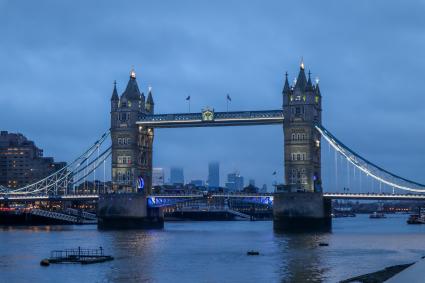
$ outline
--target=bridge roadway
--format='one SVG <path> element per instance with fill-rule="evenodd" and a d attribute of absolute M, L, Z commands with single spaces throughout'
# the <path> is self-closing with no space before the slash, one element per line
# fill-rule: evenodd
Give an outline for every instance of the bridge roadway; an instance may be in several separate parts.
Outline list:
<path fill-rule="evenodd" d="M 137 125 L 155 128 L 171 128 L 194 127 L 206 127 L 229 126 L 267 125 L 276 124 L 283 124 L 284 118 L 282 110 L 247 111 L 219 112 L 215 112 L 212 110 L 204 110 L 203 112 L 193 113 L 169 114 L 141 115 L 136 123 Z"/>
<path fill-rule="evenodd" d="M 384 194 L 362 193 L 324 193 L 324 197 L 331 199 L 364 200 L 425 200 L 425 194 Z M 83 200 L 81 201 L 97 200 L 99 196 L 98 194 L 77 195 L 62 195 L 58 196 L 50 195 L 4 195 L 0 195 L 0 202 L 13 201 L 68 201 Z M 211 194 L 196 194 L 178 195 L 160 194 L 147 196 L 152 199 L 158 198 L 181 199 L 209 197 L 216 198 L 271 198 L 273 201 L 273 193 L 253 194 L 245 194 L 241 193 L 235 194 L 226 194 L 215 193 Z"/>

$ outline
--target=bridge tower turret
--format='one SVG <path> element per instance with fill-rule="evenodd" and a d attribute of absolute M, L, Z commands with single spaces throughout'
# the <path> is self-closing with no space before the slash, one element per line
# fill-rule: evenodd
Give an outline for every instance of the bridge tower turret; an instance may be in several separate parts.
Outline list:
<path fill-rule="evenodd" d="M 139 160 L 141 171 L 141 176 L 144 182 L 144 189 L 147 194 L 150 194 L 152 190 L 152 183 L 153 157 L 152 150 L 153 152 L 153 147 L 154 129 L 152 128 L 140 126 L 139 129 L 139 139 L 138 143 L 140 151 L 140 156 Z M 149 86 L 148 91 L 148 97 L 144 106 L 144 110 L 143 115 L 154 115 L 154 104 L 152 92 L 152 87 Z"/>
<path fill-rule="evenodd" d="M 136 181 L 141 172 L 141 168 L 139 163 L 138 130 L 136 123 L 139 117 L 144 111 L 144 96 L 140 93 L 136 79 L 136 72 L 132 69 L 130 73 L 130 77 L 126 89 L 119 98 L 117 92 L 115 85 L 111 101 L 111 128 L 112 150 L 112 191 L 133 192 L 136 188 Z"/>
<path fill-rule="evenodd" d="M 321 124 L 321 96 L 318 84 L 313 85 L 311 79 L 311 72 L 308 73 L 308 80 L 305 74 L 304 65 L 301 61 L 299 73 L 294 85 L 290 86 L 288 81 L 287 74 L 283 91 L 284 133 L 284 145 L 285 179 L 286 189 L 291 192 L 303 191 L 312 192 L 321 192 L 321 167 L 320 134 L 315 128 L 316 124 Z"/>

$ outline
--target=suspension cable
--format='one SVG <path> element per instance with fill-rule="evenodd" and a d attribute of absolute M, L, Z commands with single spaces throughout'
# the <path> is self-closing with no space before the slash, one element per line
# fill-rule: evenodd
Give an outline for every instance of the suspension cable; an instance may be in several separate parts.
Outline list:
<path fill-rule="evenodd" d="M 393 187 L 404 190 L 414 192 L 425 192 L 425 185 L 407 179 L 392 173 L 362 157 L 358 154 L 345 145 L 334 136 L 327 130 L 322 126 L 316 125 L 315 127 L 325 139 L 333 148 L 344 156 L 349 162 L 355 166 L 360 170 L 374 179 L 378 181 Z M 382 177 L 373 171 L 377 171 L 385 174 L 389 176 L 389 178 Z M 394 179 L 403 181 L 408 184 L 400 184 L 395 182 Z"/>

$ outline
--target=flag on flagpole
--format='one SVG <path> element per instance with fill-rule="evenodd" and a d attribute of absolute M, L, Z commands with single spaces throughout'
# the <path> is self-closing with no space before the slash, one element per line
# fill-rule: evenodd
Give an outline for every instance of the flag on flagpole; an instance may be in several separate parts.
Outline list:
<path fill-rule="evenodd" d="M 229 95 L 228 93 L 227 95 L 227 99 L 228 101 L 232 101 L 230 96 Z"/>
<path fill-rule="evenodd" d="M 192 98 L 189 96 L 191 95 L 187 96 L 186 100 L 188 101 Z"/>

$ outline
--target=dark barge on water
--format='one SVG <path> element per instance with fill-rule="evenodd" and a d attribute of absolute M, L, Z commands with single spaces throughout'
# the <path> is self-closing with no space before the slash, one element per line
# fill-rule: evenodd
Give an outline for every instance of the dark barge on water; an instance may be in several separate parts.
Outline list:
<path fill-rule="evenodd" d="M 73 263 L 88 264 L 104 262 L 106 261 L 110 261 L 114 259 L 113 256 L 105 255 L 102 247 L 95 249 L 83 249 L 79 247 L 77 249 L 73 249 L 57 250 L 51 251 L 50 259 L 43 259 L 40 263 L 41 266 L 47 266 L 52 263 Z"/>

